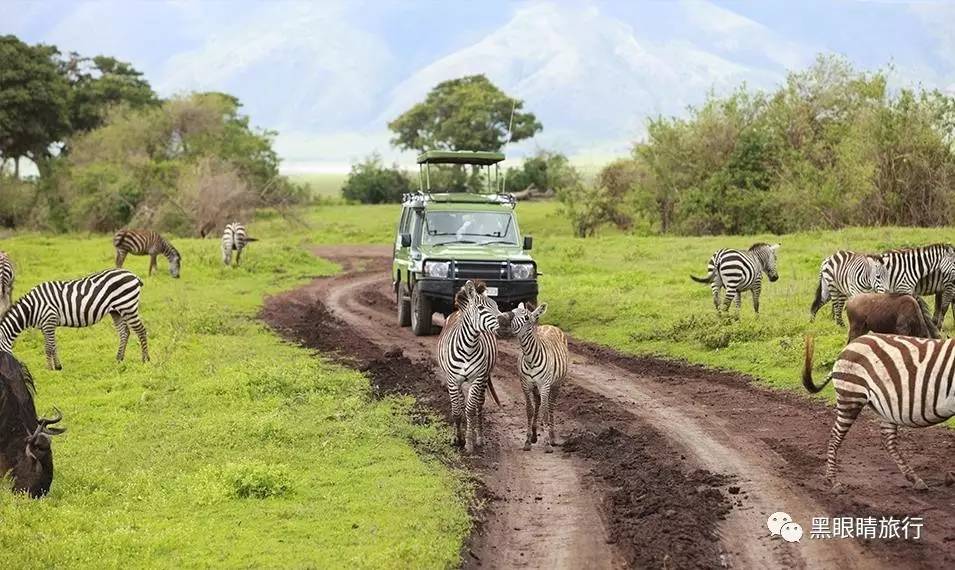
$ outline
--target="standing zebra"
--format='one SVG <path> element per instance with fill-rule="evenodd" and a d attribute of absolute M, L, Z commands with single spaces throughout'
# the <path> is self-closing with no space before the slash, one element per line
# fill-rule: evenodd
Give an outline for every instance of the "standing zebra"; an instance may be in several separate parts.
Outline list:
<path fill-rule="evenodd" d="M 936 312 L 934 318 L 936 326 L 941 330 L 945 313 L 955 294 L 955 247 L 949 244 L 934 244 L 929 246 L 891 250 L 881 255 L 887 274 L 886 288 L 887 292 L 911 294 L 918 296 L 936 293 Z"/>
<path fill-rule="evenodd" d="M 15 277 L 14 267 L 8 255 L 4 252 L 0 251 L 0 316 L 6 313 L 12 304 L 12 294 Z"/>
<path fill-rule="evenodd" d="M 836 417 L 827 448 L 826 481 L 836 488 L 837 452 L 845 436 L 863 408 L 868 405 L 881 417 L 880 428 L 884 447 L 907 479 L 919 490 L 928 488 L 901 455 L 897 447 L 898 426 L 925 427 L 941 423 L 955 415 L 955 383 L 952 372 L 955 361 L 955 340 L 938 340 L 894 335 L 868 334 L 855 339 L 842 350 L 826 380 L 819 386 L 815 386 L 812 379 L 813 337 L 806 337 L 803 377 L 803 385 L 810 393 L 817 393 L 832 379 L 837 398 Z"/>
<path fill-rule="evenodd" d="M 731 304 L 735 301 L 736 309 L 740 311 L 742 291 L 752 291 L 754 311 L 758 314 L 763 271 L 772 283 L 778 279 L 776 252 L 781 245 L 777 244 L 756 243 L 747 250 L 721 249 L 715 252 L 708 262 L 708 275 L 703 278 L 689 276 L 695 281 L 702 283 L 709 283 L 713 294 L 714 305 L 720 313 L 720 288 L 726 288 L 726 295 L 722 311 L 728 311 Z"/>
<path fill-rule="evenodd" d="M 521 366 L 521 384 L 525 399 L 527 422 L 526 437 L 523 450 L 531 450 L 531 444 L 537 442 L 537 425 L 539 412 L 543 411 L 543 423 L 548 431 L 548 445 L 545 449 L 545 453 L 551 453 L 556 445 L 554 423 L 554 411 L 562 382 L 566 375 L 570 358 L 566 335 L 559 328 L 549 325 L 538 325 L 539 319 L 547 310 L 546 302 L 535 309 L 532 305 L 525 306 L 523 302 L 511 312 L 510 332 L 518 338 L 522 351 Z"/>
<path fill-rule="evenodd" d="M 884 293 L 887 276 L 885 267 L 880 256 L 861 254 L 849 251 L 838 251 L 823 260 L 820 269 L 815 298 L 810 309 L 811 321 L 815 319 L 816 313 L 831 299 L 833 304 L 832 309 L 835 322 L 840 326 L 845 326 L 843 319 L 843 309 L 848 298 L 861 293 L 868 292 Z"/>
<path fill-rule="evenodd" d="M 123 361 L 131 327 L 140 341 L 143 362 L 149 361 L 146 331 L 138 313 L 142 281 L 129 271 L 121 269 L 108 269 L 83 278 L 69 281 L 52 281 L 39 284 L 18 300 L 0 320 L 0 351 L 12 352 L 13 344 L 22 331 L 29 327 L 39 328 L 44 334 L 47 363 L 50 369 L 62 370 L 57 351 L 55 331 L 56 326 L 85 327 L 98 323 L 107 313 L 113 318 L 120 340 L 116 359 Z"/>
<path fill-rule="evenodd" d="M 500 326 L 499 319 L 500 313 L 494 303 L 485 293 L 485 285 L 481 282 L 475 283 L 469 279 L 455 297 L 456 311 L 448 317 L 438 340 L 438 364 L 445 377 L 451 403 L 452 420 L 455 427 L 457 445 L 464 444 L 466 453 L 473 453 L 474 448 L 483 446 L 483 409 L 486 386 L 494 393 L 490 377 L 496 358 L 497 347 L 495 333 Z M 462 439 L 462 411 L 466 420 L 466 435 Z M 464 383 L 468 384 L 466 398 L 464 392 Z"/>
<path fill-rule="evenodd" d="M 113 242 L 116 252 L 116 268 L 122 267 L 127 254 L 151 256 L 148 274 L 152 275 L 157 266 L 156 260 L 158 255 L 163 254 L 169 262 L 169 270 L 172 277 L 179 278 L 180 272 L 181 255 L 171 244 L 157 232 L 149 230 L 139 230 L 121 229 L 114 235 Z"/>
<path fill-rule="evenodd" d="M 248 242 L 258 241 L 257 239 L 248 236 L 244 225 L 234 221 L 226 226 L 221 240 L 222 246 L 222 255 L 223 263 L 228 266 L 231 262 L 232 252 L 236 250 L 235 266 L 238 267 L 242 251 Z"/>

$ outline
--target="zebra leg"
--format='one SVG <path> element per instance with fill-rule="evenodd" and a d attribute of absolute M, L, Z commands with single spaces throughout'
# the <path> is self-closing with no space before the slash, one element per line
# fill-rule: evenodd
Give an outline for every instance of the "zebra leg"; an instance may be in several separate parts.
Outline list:
<path fill-rule="evenodd" d="M 122 316 L 115 312 L 110 313 L 119 336 L 119 346 L 116 357 L 118 362 L 122 362 L 124 359 L 126 349 L 130 332 L 129 328 Z"/>
<path fill-rule="evenodd" d="M 473 453 L 475 446 L 480 447 L 484 441 L 478 441 L 479 436 L 477 426 L 484 402 L 484 390 L 487 383 L 475 382 L 469 387 L 468 396 L 465 406 L 466 431 L 465 436 L 465 452 L 469 454 Z"/>
<path fill-rule="evenodd" d="M 734 301 L 737 294 L 735 290 L 727 288 L 723 302 L 723 311 L 728 313 L 731 305 Z"/>
<path fill-rule="evenodd" d="M 831 433 L 827 448 L 827 458 L 825 476 L 826 481 L 831 485 L 834 492 L 839 492 L 843 488 L 836 482 L 837 464 L 837 452 L 852 425 L 865 405 L 866 401 L 849 401 L 837 399 L 836 418 Z"/>
<path fill-rule="evenodd" d="M 559 387 L 555 385 L 551 385 L 550 391 L 549 406 L 547 411 L 549 427 L 549 446 L 558 446 L 555 433 L 555 428 L 554 413 L 557 403 L 559 391 Z"/>
<path fill-rule="evenodd" d="M 150 262 L 148 271 L 148 275 L 152 276 L 157 267 L 157 254 L 150 254 Z"/>
<path fill-rule="evenodd" d="M 61 370 L 62 366 L 58 358 L 55 334 L 55 322 L 50 320 L 42 323 L 41 328 L 44 338 L 45 353 L 49 370 Z"/>
<path fill-rule="evenodd" d="M 142 357 L 142 362 L 147 362 L 150 360 L 148 352 L 148 348 L 147 335 L 145 327 L 137 313 L 133 313 L 133 314 L 121 315 L 124 321 L 136 334 L 141 345 Z"/>
<path fill-rule="evenodd" d="M 126 257 L 127 256 L 127 252 L 118 248 L 116 250 L 116 256 L 115 263 L 117 268 L 122 268 Z"/>
<path fill-rule="evenodd" d="M 231 247 L 228 248 L 223 246 L 222 251 L 222 258 L 224 265 L 229 266 L 231 265 Z"/>
<path fill-rule="evenodd" d="M 883 446 L 895 462 L 907 480 L 913 483 L 916 490 L 927 490 L 927 486 L 921 478 L 917 476 L 912 468 L 907 463 L 899 451 L 897 445 L 898 431 L 899 425 L 882 420 L 880 427 Z"/>
<path fill-rule="evenodd" d="M 483 447 L 483 423 L 484 417 L 483 413 L 484 409 L 484 403 L 485 393 L 484 389 L 490 382 L 490 375 L 481 385 L 482 387 L 480 391 L 480 403 L 476 410 L 476 419 L 475 442 L 475 447 Z"/>
<path fill-rule="evenodd" d="M 236 254 L 235 267 L 239 267 L 240 263 L 240 260 L 242 249 L 237 249 Z"/>
<path fill-rule="evenodd" d="M 847 299 L 840 295 L 836 295 L 835 292 L 832 296 L 832 310 L 835 323 L 840 327 L 846 327 L 843 318 L 843 312 Z"/>
<path fill-rule="evenodd" d="M 761 284 L 758 280 L 754 285 L 751 292 L 753 301 L 754 312 L 758 315 L 759 313 L 759 301 L 761 290 Z"/>
<path fill-rule="evenodd" d="M 532 434 L 531 443 L 537 443 L 538 439 L 538 422 L 541 410 L 541 398 L 539 388 L 535 383 L 532 388 L 534 403 L 534 413 L 532 423 Z"/>
<path fill-rule="evenodd" d="M 536 418 L 535 399 L 533 391 L 524 378 L 522 378 L 522 388 L 525 400 L 525 407 L 527 424 L 525 441 L 523 447 L 523 451 L 530 451 L 532 443 L 536 440 L 536 431 L 533 427 L 535 416 Z M 531 434 L 534 434 L 533 439 Z"/>
<path fill-rule="evenodd" d="M 719 283 L 715 280 L 709 285 L 711 286 L 714 306 L 718 314 L 720 311 L 720 291 L 721 287 Z"/>
<path fill-rule="evenodd" d="M 451 405 L 451 412 L 452 422 L 455 428 L 455 444 L 459 447 L 464 446 L 464 440 L 462 430 L 463 400 L 460 388 L 453 378 L 449 378 L 447 383 Z"/>
<path fill-rule="evenodd" d="M 552 420 L 551 386 L 545 384 L 540 389 L 540 407 L 543 414 L 543 423 L 548 433 L 548 445 L 545 446 L 545 453 L 553 453 L 552 447 L 554 444 L 554 434 Z"/>

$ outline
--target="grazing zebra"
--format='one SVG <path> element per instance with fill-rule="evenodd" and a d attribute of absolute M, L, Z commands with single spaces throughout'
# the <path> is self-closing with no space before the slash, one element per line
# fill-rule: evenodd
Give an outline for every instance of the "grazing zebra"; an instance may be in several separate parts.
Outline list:
<path fill-rule="evenodd" d="M 561 385 L 567 372 L 570 359 L 566 335 L 559 328 L 549 325 L 538 325 L 539 319 L 547 310 L 546 303 L 536 308 L 522 303 L 510 313 L 511 317 L 510 332 L 518 338 L 522 351 L 521 366 L 521 384 L 525 399 L 527 422 L 526 437 L 523 450 L 531 450 L 531 444 L 537 442 L 537 426 L 539 413 L 543 411 L 543 423 L 548 431 L 548 445 L 544 452 L 551 453 L 555 445 L 554 412 Z"/>
<path fill-rule="evenodd" d="M 726 288 L 726 295 L 722 310 L 727 312 L 734 301 L 738 312 L 740 308 L 742 292 L 752 291 L 754 311 L 759 314 L 759 299 L 762 282 L 762 272 L 766 273 L 772 283 L 778 279 L 776 252 L 781 245 L 775 244 L 756 243 L 747 250 L 721 249 L 715 252 L 708 262 L 708 275 L 703 278 L 690 276 L 694 281 L 710 284 L 716 309 L 720 313 L 720 288 Z"/>
<path fill-rule="evenodd" d="M 464 444 L 466 453 L 473 453 L 474 448 L 483 446 L 483 407 L 486 387 L 490 387 L 493 396 L 490 375 L 496 359 L 497 350 L 495 333 L 500 326 L 499 319 L 500 313 L 495 303 L 485 293 L 485 285 L 481 282 L 476 283 L 469 280 L 455 296 L 456 311 L 448 317 L 438 340 L 438 364 L 445 377 L 451 403 L 451 411 L 458 445 Z M 462 411 L 466 421 L 466 435 L 462 439 Z M 465 382 L 469 384 L 466 397 L 463 391 Z"/>
<path fill-rule="evenodd" d="M 4 252 L 0 251 L 0 316 L 7 312 L 12 304 L 12 294 L 15 277 L 14 267 L 8 255 Z"/>
<path fill-rule="evenodd" d="M 891 250 L 881 255 L 887 273 L 886 291 L 918 295 L 936 294 L 936 312 L 934 318 L 936 326 L 941 330 L 945 313 L 955 294 L 955 247 L 949 244 L 934 244 L 929 246 Z"/>
<path fill-rule="evenodd" d="M 228 266 L 231 262 L 232 252 L 236 250 L 235 267 L 239 265 L 241 253 L 248 242 L 258 241 L 257 239 L 248 236 L 244 225 L 234 221 L 226 226 L 222 238 L 222 255 L 223 263 Z"/>
<path fill-rule="evenodd" d="M 138 313 L 142 282 L 136 275 L 124 269 L 108 269 L 83 278 L 69 281 L 52 281 L 39 284 L 17 300 L 0 321 L 0 351 L 12 352 L 13 343 L 25 328 L 34 327 L 42 331 L 45 341 L 45 352 L 49 369 L 62 369 L 57 352 L 55 333 L 56 326 L 85 327 L 98 323 L 107 313 L 113 318 L 120 340 L 116 359 L 123 361 L 131 327 L 140 341 L 143 362 L 149 361 L 146 332 Z"/>
<path fill-rule="evenodd" d="M 880 427 L 884 447 L 907 479 L 919 490 L 928 488 L 901 455 L 897 447 L 898 426 L 925 427 L 941 423 L 955 415 L 955 384 L 952 372 L 955 366 L 955 340 L 940 340 L 894 335 L 868 334 L 855 339 L 842 350 L 826 380 L 819 386 L 814 385 L 812 377 L 813 337 L 806 337 L 803 377 L 803 385 L 810 393 L 817 393 L 832 379 L 837 398 L 836 417 L 827 448 L 826 481 L 837 489 L 842 488 L 836 484 L 837 452 L 846 434 L 864 407 L 870 405 L 881 418 Z"/>
<path fill-rule="evenodd" d="M 179 278 L 180 274 L 181 255 L 171 244 L 157 232 L 149 230 L 137 230 L 121 229 L 114 235 L 113 242 L 116 252 L 116 268 L 122 267 L 127 254 L 151 256 L 148 274 L 152 275 L 157 266 L 156 259 L 160 253 L 168 259 L 170 275 L 175 278 Z"/>
<path fill-rule="evenodd" d="M 833 304 L 832 308 L 834 320 L 840 327 L 845 325 L 843 319 L 843 310 L 847 299 L 855 295 L 866 292 L 884 293 L 887 276 L 885 267 L 880 256 L 861 254 L 849 251 L 838 251 L 826 258 L 821 264 L 815 298 L 810 309 L 811 321 L 815 320 L 816 313 L 831 299 Z"/>

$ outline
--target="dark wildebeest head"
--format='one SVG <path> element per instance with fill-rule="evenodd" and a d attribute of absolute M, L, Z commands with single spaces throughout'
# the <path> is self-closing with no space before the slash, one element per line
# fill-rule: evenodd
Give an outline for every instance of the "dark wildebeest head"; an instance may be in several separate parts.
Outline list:
<path fill-rule="evenodd" d="M 56 416 L 50 419 L 37 417 L 33 399 L 34 385 L 29 371 L 8 352 L 0 352 L 0 475 L 9 474 L 12 479 L 14 491 L 27 493 L 34 498 L 42 497 L 49 491 L 53 478 L 53 464 L 51 444 L 52 436 L 62 433 L 65 429 L 49 427 L 62 419 L 62 415 L 57 411 Z"/>

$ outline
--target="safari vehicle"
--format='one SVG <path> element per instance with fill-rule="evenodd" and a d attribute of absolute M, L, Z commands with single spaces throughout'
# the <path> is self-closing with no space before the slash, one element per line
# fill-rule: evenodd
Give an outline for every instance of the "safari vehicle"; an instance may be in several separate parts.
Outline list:
<path fill-rule="evenodd" d="M 400 218 L 396 227 L 392 272 L 399 326 L 410 326 L 417 337 L 432 334 L 432 316 L 436 311 L 447 315 L 453 312 L 453 297 L 469 278 L 485 281 L 488 293 L 504 312 L 523 302 L 536 301 L 538 290 L 536 263 L 528 253 L 532 246 L 532 237 L 521 235 L 515 211 L 516 201 L 513 196 L 499 192 L 500 162 L 504 160 L 503 153 L 462 151 L 429 151 L 419 155 L 419 191 L 404 196 Z M 480 168 L 486 180 L 486 192 L 435 190 L 431 189 L 432 165 L 469 165 Z"/>

